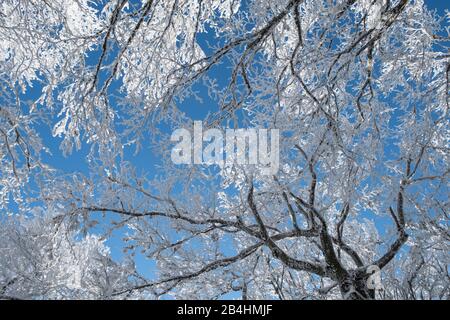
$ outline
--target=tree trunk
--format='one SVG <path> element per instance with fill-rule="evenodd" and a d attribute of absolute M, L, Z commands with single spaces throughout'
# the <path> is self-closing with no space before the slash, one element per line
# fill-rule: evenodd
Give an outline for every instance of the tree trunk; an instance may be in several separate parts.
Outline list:
<path fill-rule="evenodd" d="M 368 279 L 368 275 L 360 272 L 358 273 L 350 273 L 348 277 L 341 281 L 339 286 L 341 293 L 343 299 L 348 300 L 370 300 L 375 299 L 375 290 L 368 288 L 367 283 Z"/>

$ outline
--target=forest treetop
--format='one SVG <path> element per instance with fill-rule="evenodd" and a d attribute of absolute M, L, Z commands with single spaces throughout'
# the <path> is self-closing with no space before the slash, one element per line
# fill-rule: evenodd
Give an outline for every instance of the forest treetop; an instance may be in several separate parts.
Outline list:
<path fill-rule="evenodd" d="M 428 9 L 423 0 L 211 0 L 123 0 L 101 1 L 79 0 L 5 0 L 0 3 L 0 217 L 4 246 L 0 247 L 0 298 L 155 298 L 170 295 L 179 298 L 217 298 L 229 295 L 245 298 L 313 299 L 328 298 L 449 299 L 448 179 L 450 158 L 449 101 L 450 69 L 448 11 L 444 17 Z M 280 168 L 275 175 L 261 175 L 257 167 L 236 163 L 219 168 L 174 165 L 170 160 L 172 130 L 192 127 L 192 112 L 208 103 L 208 115 L 203 121 L 210 127 L 250 127 L 280 130 Z M 89 145 L 88 172 L 69 173 L 51 167 L 45 160 L 53 142 L 61 137 L 60 152 L 70 158 L 84 145 Z M 162 166 L 145 167 L 133 160 L 133 153 L 151 148 Z M 366 287 L 370 265 L 381 269 L 384 289 L 378 293 Z M 113 261 L 103 241 L 120 237 L 124 261 Z M 77 276 L 71 276 L 63 266 L 78 263 Z M 153 269 L 152 277 L 144 274 L 141 269 Z M 44 134 L 43 126 L 50 127 L 53 135 Z M 146 258 L 135 266 L 137 254 Z"/>

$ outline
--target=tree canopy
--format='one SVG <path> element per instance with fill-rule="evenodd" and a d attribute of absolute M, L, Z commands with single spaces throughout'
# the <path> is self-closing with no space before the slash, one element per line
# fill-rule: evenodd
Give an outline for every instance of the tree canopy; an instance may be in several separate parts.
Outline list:
<path fill-rule="evenodd" d="M 245 299 L 449 299 L 449 279 L 448 183 L 450 155 L 449 104 L 450 87 L 449 12 L 444 17 L 429 9 L 423 0 L 110 0 L 2 0 L 0 8 L 0 296 L 5 299 L 118 298 L 151 299 L 170 296 L 188 299 L 212 299 L 229 296 Z M 234 162 L 218 166 L 173 164 L 171 133 L 177 129 L 193 130 L 193 121 L 201 118 L 204 128 L 216 128 L 225 134 L 226 128 L 259 128 L 279 131 L 279 171 L 263 175 L 261 166 Z M 58 140 L 60 152 L 70 159 L 86 147 L 85 168 L 73 173 L 50 164 Z M 120 237 L 121 259 L 113 259 L 105 241 Z M 150 149 L 158 164 L 145 165 L 135 159 Z M 370 288 L 370 270 L 378 270 L 383 288 Z M 141 270 L 153 270 L 151 277 Z"/>

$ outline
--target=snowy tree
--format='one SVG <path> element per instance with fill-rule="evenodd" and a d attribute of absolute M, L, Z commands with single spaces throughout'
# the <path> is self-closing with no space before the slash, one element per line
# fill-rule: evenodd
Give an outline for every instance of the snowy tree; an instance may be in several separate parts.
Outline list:
<path fill-rule="evenodd" d="M 38 215 L 30 220 L 19 217 L 10 217 L 1 220 L 0 273 L 0 299 L 110 299 L 115 289 L 129 286 L 129 280 L 133 275 L 133 265 L 120 265 L 111 260 L 109 249 L 98 236 L 90 235 L 80 240 L 76 240 L 78 234 L 56 215 L 52 216 L 47 214 L 43 217 Z"/>
<path fill-rule="evenodd" d="M 57 225 L 88 235 L 81 240 L 65 239 L 60 227 L 22 220 L 18 232 L 6 221 L 0 269 L 3 296 L 27 298 L 103 297 L 136 297 L 219 298 L 233 293 L 244 299 L 449 299 L 448 181 L 450 157 L 449 104 L 450 62 L 447 48 L 450 38 L 449 19 L 429 10 L 423 0 L 248 0 L 172 0 L 52 1 L 4 0 L 0 5 L 0 210 L 7 212 L 14 201 L 23 216 L 42 205 L 47 212 L 59 212 Z M 172 164 L 170 130 L 192 127 L 192 112 L 208 102 L 205 128 L 251 127 L 280 130 L 280 169 L 275 175 L 263 175 L 261 166 L 234 163 L 219 167 Z M 49 123 L 54 137 L 62 137 L 61 152 L 68 156 L 84 144 L 90 146 L 89 173 L 67 174 L 51 168 L 42 160 L 49 139 L 38 128 Z M 126 255 L 131 259 L 138 253 L 157 265 L 157 275 L 148 279 L 129 266 L 127 272 L 110 260 L 100 239 L 89 234 L 98 223 L 106 228 L 104 238 L 120 229 Z M 129 155 L 150 146 L 163 165 L 156 168 L 139 168 Z M 29 258 L 28 246 L 36 245 L 32 237 L 49 237 L 59 245 L 49 253 L 44 245 Z M 373 269 L 381 279 L 383 289 L 371 286 Z M 74 273 L 63 265 L 79 265 Z M 105 278 L 92 276 L 109 269 Z"/>

